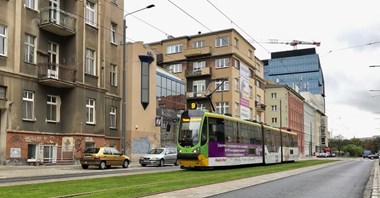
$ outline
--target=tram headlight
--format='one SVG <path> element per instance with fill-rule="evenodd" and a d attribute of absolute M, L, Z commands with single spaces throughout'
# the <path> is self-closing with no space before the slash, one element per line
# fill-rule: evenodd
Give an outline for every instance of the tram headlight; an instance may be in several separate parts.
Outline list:
<path fill-rule="evenodd" d="M 193 153 L 200 153 L 200 148 L 197 148 L 193 150 Z"/>

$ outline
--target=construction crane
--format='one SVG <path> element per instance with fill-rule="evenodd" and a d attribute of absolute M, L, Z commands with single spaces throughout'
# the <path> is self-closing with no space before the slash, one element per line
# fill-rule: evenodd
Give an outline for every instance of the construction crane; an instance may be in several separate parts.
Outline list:
<path fill-rule="evenodd" d="M 320 42 L 312 41 L 313 42 L 305 41 L 296 40 L 286 41 L 281 41 L 277 39 L 270 39 L 268 43 L 267 41 L 266 43 L 275 44 L 284 44 L 288 45 L 293 46 L 293 49 L 297 49 L 297 45 L 314 45 L 318 47 L 319 47 L 321 43 Z"/>

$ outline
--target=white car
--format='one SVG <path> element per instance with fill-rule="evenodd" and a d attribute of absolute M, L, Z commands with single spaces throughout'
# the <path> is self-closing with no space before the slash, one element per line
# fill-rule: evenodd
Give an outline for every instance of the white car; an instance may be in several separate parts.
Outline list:
<path fill-rule="evenodd" d="M 175 148 L 157 148 L 151 150 L 146 154 L 140 157 L 139 162 L 141 165 L 141 166 L 145 167 L 146 165 L 150 165 L 163 166 L 166 164 L 173 164 L 177 166 L 177 149 Z"/>

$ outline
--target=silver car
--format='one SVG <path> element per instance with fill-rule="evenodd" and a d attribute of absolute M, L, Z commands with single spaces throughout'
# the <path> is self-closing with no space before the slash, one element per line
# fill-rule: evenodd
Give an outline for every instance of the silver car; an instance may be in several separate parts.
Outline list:
<path fill-rule="evenodd" d="M 173 164 L 177 166 L 177 149 L 175 148 L 157 148 L 149 151 L 148 154 L 146 154 L 140 157 L 139 162 L 142 165 L 140 166 L 153 165 L 160 166 L 164 166 L 164 164 Z"/>

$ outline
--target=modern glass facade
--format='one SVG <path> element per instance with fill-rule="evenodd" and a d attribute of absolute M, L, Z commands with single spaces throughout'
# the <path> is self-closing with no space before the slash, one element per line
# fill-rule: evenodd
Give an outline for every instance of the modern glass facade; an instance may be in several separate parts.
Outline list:
<path fill-rule="evenodd" d="M 274 83 L 281 84 L 286 84 L 298 92 L 309 92 L 313 94 L 321 94 L 324 98 L 325 92 L 324 79 L 322 69 L 320 64 L 319 55 L 315 53 L 315 48 L 311 48 L 309 49 L 305 49 L 295 50 L 289 51 L 277 52 L 271 54 L 271 59 L 264 61 L 264 79 L 273 81 Z"/>
<path fill-rule="evenodd" d="M 169 96 L 172 96 L 185 95 L 185 86 L 184 82 L 180 79 L 169 73 L 161 69 L 157 69 L 156 76 L 156 96 L 157 98 L 161 98 Z"/>

